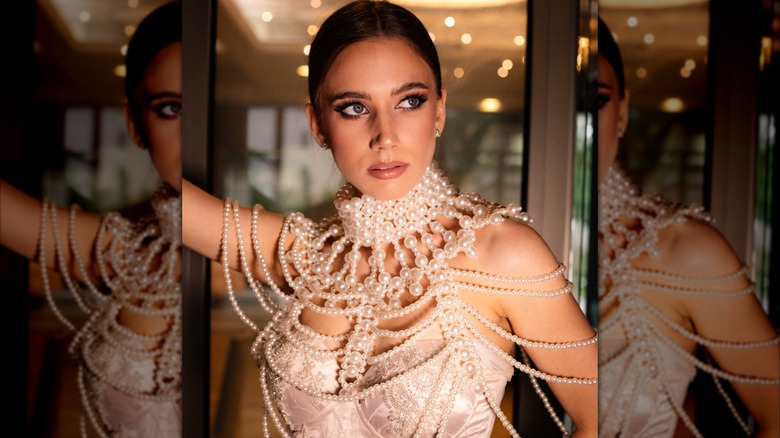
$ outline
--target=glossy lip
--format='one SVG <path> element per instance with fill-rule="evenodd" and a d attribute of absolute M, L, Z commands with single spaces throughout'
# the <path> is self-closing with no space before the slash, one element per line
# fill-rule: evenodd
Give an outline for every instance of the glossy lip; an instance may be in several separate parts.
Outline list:
<path fill-rule="evenodd" d="M 396 161 L 390 162 L 379 162 L 375 163 L 368 169 L 368 173 L 373 177 L 379 179 L 391 179 L 396 178 L 403 174 L 408 167 L 407 163 Z"/>

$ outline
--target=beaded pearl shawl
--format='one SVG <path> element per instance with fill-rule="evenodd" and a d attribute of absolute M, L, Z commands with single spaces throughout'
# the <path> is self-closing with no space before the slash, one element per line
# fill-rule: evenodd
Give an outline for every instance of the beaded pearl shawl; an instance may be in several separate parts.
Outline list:
<path fill-rule="evenodd" d="M 701 206 L 677 206 L 660 197 L 642 194 L 617 165 L 612 165 L 599 187 L 599 224 L 600 240 L 599 283 L 599 308 L 614 306 L 606 317 L 600 317 L 600 339 L 599 436 L 672 437 L 679 418 L 696 437 L 702 436 L 682 407 L 689 383 L 697 369 L 712 375 L 716 385 L 735 418 L 748 434 L 748 427 L 735 409 L 718 379 L 755 384 L 780 384 L 779 380 L 745 376 L 726 372 L 686 351 L 664 333 L 664 329 L 671 330 L 703 347 L 714 348 L 744 349 L 764 347 L 779 342 L 780 338 L 765 341 L 736 343 L 708 339 L 691 332 L 673 320 L 651 302 L 643 292 L 727 299 L 753 293 L 753 285 L 741 290 L 721 291 L 713 287 L 748 275 L 746 268 L 712 277 L 692 277 L 636 267 L 631 263 L 643 254 L 658 258 L 657 247 L 660 229 L 689 220 L 711 221 Z M 637 226 L 626 227 L 625 219 L 637 221 Z"/>
<path fill-rule="evenodd" d="M 284 436 L 332 436 L 337 433 L 355 436 L 369 433 L 387 436 L 489 436 L 496 416 L 514 437 L 519 436 L 498 406 L 512 366 L 528 374 L 563 434 L 567 433 L 535 379 L 575 384 L 595 384 L 598 380 L 549 375 L 517 360 L 486 338 L 476 326 L 492 331 L 523 348 L 559 349 L 593 345 L 597 337 L 563 343 L 532 342 L 505 331 L 459 297 L 460 290 L 544 299 L 570 293 L 571 283 L 558 290 L 542 291 L 524 288 L 563 275 L 564 267 L 534 277 L 510 278 L 451 268 L 447 262 L 461 253 L 476 258 L 476 230 L 508 220 L 529 220 L 517 205 L 502 206 L 490 203 L 475 194 L 460 194 L 434 162 L 410 193 L 397 200 L 379 200 L 359 193 L 348 183 L 337 194 L 334 202 L 339 214 L 316 223 L 297 212 L 286 217 L 278 246 L 284 279 L 293 292 L 287 294 L 271 281 L 270 290 L 262 289 L 250 273 L 241 239 L 238 203 L 225 200 L 222 257 L 230 299 L 243 321 L 258 333 L 251 352 L 259 367 L 265 412 L 264 425 L 268 437 L 268 417 Z M 231 215 L 235 224 L 242 269 L 260 304 L 274 316 L 261 330 L 239 309 L 230 283 L 227 246 Z M 352 328 L 341 334 L 322 334 L 300 321 L 303 310 L 319 315 L 344 317 Z M 314 430 L 293 412 L 303 410 L 299 395 L 305 395 L 309 414 L 346 418 L 328 431 Z M 480 432 L 470 432 L 461 425 L 464 402 L 486 408 L 490 418 L 479 420 Z M 271 277 L 257 242 L 259 206 L 255 206 L 251 231 L 254 249 L 266 279 Z M 386 321 L 410 315 L 420 315 L 409 327 L 388 329 Z M 385 352 L 375 352 L 375 345 L 384 338 L 396 345 Z M 506 288 L 489 288 L 476 283 L 480 278 L 503 284 Z M 494 376 L 503 374 L 501 363 L 510 369 L 497 384 Z M 349 410 L 359 410 L 352 418 L 344 413 Z"/>
<path fill-rule="evenodd" d="M 43 202 L 39 254 L 46 296 L 55 314 L 75 335 L 68 350 L 77 366 L 82 405 L 94 430 L 102 437 L 180 436 L 181 357 L 180 284 L 177 277 L 181 244 L 181 197 L 170 187 L 164 184 L 151 198 L 154 215 L 134 223 L 115 212 L 103 216 L 96 240 L 96 262 L 104 287 L 100 289 L 90 281 L 84 262 L 76 246 L 75 226 L 77 206 L 71 206 L 68 235 L 69 247 L 64 249 L 59 237 L 56 205 L 47 200 Z M 46 270 L 45 237 L 49 219 L 55 234 L 54 245 L 62 277 L 78 306 L 87 316 L 86 322 L 78 328 L 60 311 L 53 297 Z M 120 324 L 118 320 L 121 311 L 164 318 L 168 328 L 158 335 L 141 335 Z M 68 249 L 84 282 L 83 289 L 70 275 L 62 254 Z M 86 429 L 82 419 L 82 432 L 86 437 Z"/>

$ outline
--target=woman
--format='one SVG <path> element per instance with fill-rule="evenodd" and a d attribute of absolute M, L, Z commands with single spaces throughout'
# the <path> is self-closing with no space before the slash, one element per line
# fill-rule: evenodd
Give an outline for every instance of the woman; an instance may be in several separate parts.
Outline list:
<path fill-rule="evenodd" d="M 157 8 L 141 22 L 129 43 L 126 59 L 126 118 L 133 141 L 148 151 L 155 167 L 165 182 L 150 200 L 153 213 L 139 220 L 131 220 L 112 212 L 102 217 L 78 210 L 75 205 L 69 210 L 30 197 L 0 180 L 0 235 L 3 246 L 41 264 L 46 295 L 56 314 L 75 334 L 69 351 L 77 367 L 83 409 L 91 429 L 100 436 L 124 437 L 177 436 L 181 435 L 180 394 L 180 349 L 181 336 L 179 306 L 180 202 L 181 26 L 181 3 L 173 2 Z M 52 297 L 46 267 L 58 270 L 79 305 L 87 314 L 86 322 L 78 328 L 59 311 Z M 82 434 L 88 435 L 86 426 L 82 420 Z"/>
<path fill-rule="evenodd" d="M 770 323 L 754 294 L 746 269 L 727 242 L 710 223 L 710 218 L 700 207 L 675 205 L 660 197 L 641 194 L 616 162 L 619 139 L 627 128 L 629 92 L 626 88 L 620 52 L 608 28 L 600 18 L 599 23 L 599 225 L 600 258 L 599 273 L 600 369 L 599 408 L 599 436 L 672 437 L 676 428 L 687 428 L 695 437 L 701 435 L 683 405 L 689 383 L 698 369 L 711 374 L 736 419 L 747 433 L 751 432 L 728 398 L 718 379 L 728 380 L 757 423 L 756 436 L 778 436 L 780 351 L 776 329 Z M 697 347 L 707 351 L 702 359 L 696 353 Z"/>
<path fill-rule="evenodd" d="M 498 405 L 515 366 L 536 379 L 545 379 L 575 423 L 575 436 L 596 436 L 596 336 L 570 292 L 571 286 L 545 242 L 525 222 L 518 206 L 505 207 L 487 202 L 475 194 L 459 194 L 433 160 L 436 141 L 445 127 L 447 93 L 442 89 L 438 54 L 423 24 L 407 10 L 389 3 L 358 0 L 339 9 L 323 23 L 311 45 L 309 61 L 309 103 L 306 108 L 313 138 L 330 151 L 347 182 L 333 200 L 339 215 L 315 223 L 297 212 L 286 217 L 214 198 L 185 181 L 183 185 L 183 239 L 186 246 L 223 263 L 229 287 L 231 268 L 244 272 L 261 305 L 275 316 L 264 328 L 257 327 L 231 299 L 240 317 L 258 333 L 251 353 L 259 366 L 266 416 L 282 434 L 300 436 L 490 436 L 496 415 L 513 436 L 518 436 Z M 520 345 L 526 360 L 518 363 L 512 354 Z M 529 355 L 538 370 L 527 366 Z M 268 295 L 260 282 L 271 285 Z M 554 418 L 565 433 L 562 420 Z"/>

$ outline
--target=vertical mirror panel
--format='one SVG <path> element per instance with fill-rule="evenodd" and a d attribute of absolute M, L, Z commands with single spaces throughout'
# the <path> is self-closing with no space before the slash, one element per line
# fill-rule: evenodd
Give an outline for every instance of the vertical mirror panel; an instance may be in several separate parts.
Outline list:
<path fill-rule="evenodd" d="M 262 0 L 258 1 L 224 0 L 218 1 L 213 156 L 214 195 L 237 200 L 243 205 L 261 204 L 266 209 L 281 213 L 300 211 L 315 220 L 334 214 L 333 195 L 345 183 L 329 152 L 314 142 L 304 109 L 308 99 L 307 78 L 308 46 L 323 20 L 347 1 L 292 0 Z M 447 90 L 447 123 L 438 142 L 435 158 L 450 178 L 463 192 L 477 192 L 488 200 L 506 204 L 522 201 L 525 153 L 523 121 L 527 3 L 516 0 L 480 2 L 407 0 L 395 2 L 413 11 L 427 28 L 441 58 L 443 88 Z M 212 327 L 211 420 L 213 436 L 254 436 L 263 428 L 258 371 L 248 354 L 253 339 L 252 332 L 238 319 L 227 298 L 224 275 L 220 266 L 212 263 Z M 237 301 L 251 319 L 260 325 L 268 319 L 239 274 L 230 276 L 237 291 Z M 496 422 L 496 437 L 506 432 L 500 422 Z M 512 395 L 508 389 L 504 403 L 511 403 Z M 508 414 L 512 407 L 507 404 L 504 409 Z"/>
<path fill-rule="evenodd" d="M 123 107 L 127 100 L 125 94 L 125 58 L 128 42 L 142 19 L 166 1 L 162 0 L 115 0 L 98 2 L 85 0 L 35 0 L 35 43 L 30 49 L 34 56 L 33 93 L 29 108 L 31 124 L 25 143 L 25 155 L 32 158 L 24 165 L 27 171 L 40 172 L 40 181 L 23 191 L 37 199 L 49 199 L 64 209 L 74 205 L 90 215 L 81 215 L 73 221 L 79 232 L 92 232 L 95 239 L 100 218 L 110 212 L 119 212 L 134 220 L 145 217 L 150 199 L 164 182 L 152 163 L 149 151 L 137 145 L 129 131 Z M 102 282 L 91 246 L 83 246 L 81 253 L 86 262 L 67 261 L 68 277 L 75 279 L 73 288 L 68 286 L 69 279 L 52 271 L 51 261 L 45 271 L 35 260 L 29 263 L 29 322 L 27 419 L 31 436 L 68 437 L 108 433 L 136 421 L 143 422 L 146 414 L 142 404 L 135 405 L 132 419 L 104 403 L 108 392 L 116 390 L 114 401 L 127 397 L 120 403 L 154 399 L 154 395 L 144 398 L 149 388 L 127 384 L 136 374 L 127 372 L 127 381 L 117 376 L 128 370 L 136 358 L 145 354 L 128 348 L 127 338 L 137 340 L 148 327 L 132 317 L 139 324 L 128 330 L 123 317 L 109 311 L 107 301 L 118 302 L 117 295 L 149 292 L 140 285 L 136 290 L 126 284 L 115 287 Z M 69 220 L 64 212 L 57 223 L 63 239 L 60 246 L 65 254 L 70 250 Z M 78 270 L 85 262 L 97 288 L 89 289 Z M 170 400 L 178 400 L 178 367 L 170 377 L 176 381 Z M 112 339 L 97 326 L 126 331 Z M 179 430 L 180 416 L 172 415 L 169 430 Z M 113 258 L 107 264 L 112 280 L 117 274 Z M 113 424 L 111 429 L 95 430 L 104 420 Z M 122 239 L 108 230 L 109 237 L 99 243 Z M 14 207 L 9 198 L 4 199 L 3 209 Z M 158 358 L 144 364 L 156 369 Z M 166 320 L 173 324 L 174 305 Z M 34 224 L 41 218 L 40 209 L 36 209 Z M 179 355 L 166 357 L 177 363 Z M 96 221 L 86 220 L 81 216 L 89 216 Z M 154 421 L 167 421 L 159 416 Z"/>

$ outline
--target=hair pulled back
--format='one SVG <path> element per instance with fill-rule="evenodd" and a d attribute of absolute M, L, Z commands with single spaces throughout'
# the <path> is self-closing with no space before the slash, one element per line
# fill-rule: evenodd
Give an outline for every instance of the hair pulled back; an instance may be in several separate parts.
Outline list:
<path fill-rule="evenodd" d="M 318 100 L 321 83 L 337 56 L 350 45 L 372 38 L 380 37 L 403 39 L 428 64 L 434 76 L 437 94 L 441 96 L 442 83 L 438 53 L 424 25 L 415 15 L 403 7 L 385 1 L 365 0 L 357 0 L 338 9 L 324 21 L 312 42 L 309 57 L 309 66 L 308 87 L 310 101 L 316 112 L 319 112 Z"/>
<path fill-rule="evenodd" d="M 139 24 L 129 42 L 125 62 L 126 67 L 125 86 L 125 92 L 130 113 L 140 133 L 145 137 L 145 131 L 140 119 L 141 102 L 138 94 L 140 85 L 150 64 L 158 53 L 166 47 L 182 40 L 182 8 L 181 1 L 174 0 L 159 7 L 146 16 Z"/>
<path fill-rule="evenodd" d="M 599 56 L 603 56 L 606 61 L 611 65 L 616 75 L 619 92 L 621 98 L 625 97 L 625 86 L 624 68 L 620 51 L 618 46 L 610 30 L 604 21 L 599 16 L 598 21 L 598 48 Z"/>

